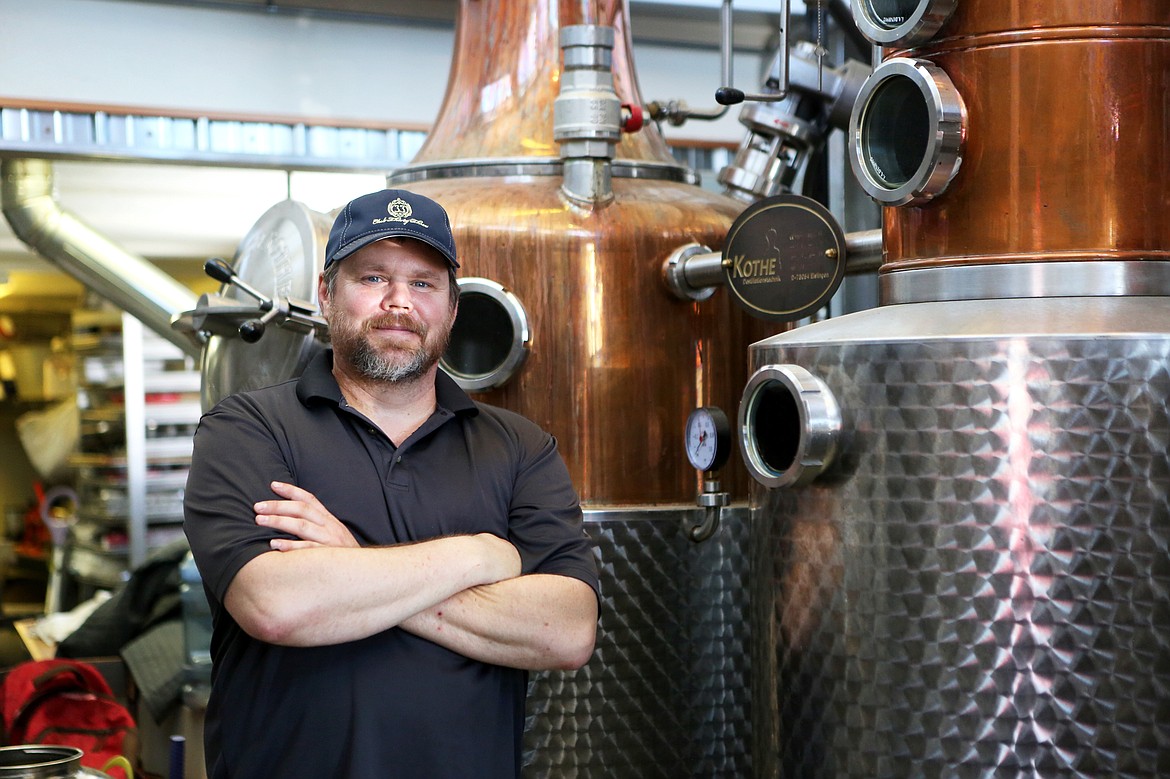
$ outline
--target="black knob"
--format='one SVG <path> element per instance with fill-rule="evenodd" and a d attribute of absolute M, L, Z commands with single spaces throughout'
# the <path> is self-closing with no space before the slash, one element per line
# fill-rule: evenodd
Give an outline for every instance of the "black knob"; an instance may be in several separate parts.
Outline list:
<path fill-rule="evenodd" d="M 229 263 L 220 258 L 210 258 L 205 262 L 204 269 L 206 274 L 212 278 L 222 283 L 231 283 L 232 279 L 236 276 L 236 272 Z"/>
<path fill-rule="evenodd" d="M 722 87 L 716 90 L 715 98 L 717 103 L 728 106 L 738 104 L 744 101 L 745 96 L 744 91 L 730 87 Z"/>
<path fill-rule="evenodd" d="M 255 343 L 262 337 L 265 331 L 265 323 L 259 319 L 254 319 L 246 321 L 240 325 L 239 332 L 242 340 L 247 343 Z"/>

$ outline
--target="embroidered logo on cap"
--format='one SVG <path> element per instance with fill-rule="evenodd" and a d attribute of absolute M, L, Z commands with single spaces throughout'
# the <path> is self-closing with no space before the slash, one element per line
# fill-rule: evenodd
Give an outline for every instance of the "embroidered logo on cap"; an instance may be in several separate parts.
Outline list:
<path fill-rule="evenodd" d="M 388 203 L 387 210 L 389 216 L 384 218 L 374 219 L 371 224 L 381 224 L 389 222 L 401 222 L 405 224 L 416 224 L 429 229 L 429 226 L 424 222 L 418 219 L 412 217 L 412 208 L 410 204 L 401 198 L 396 198 Z"/>

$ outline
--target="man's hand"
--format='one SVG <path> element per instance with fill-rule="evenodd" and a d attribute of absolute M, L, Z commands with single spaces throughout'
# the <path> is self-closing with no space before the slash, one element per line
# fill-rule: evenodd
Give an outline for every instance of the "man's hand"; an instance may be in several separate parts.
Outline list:
<path fill-rule="evenodd" d="M 257 502 L 254 506 L 257 524 L 296 536 L 296 539 L 273 539 L 270 543 L 271 548 L 277 551 L 288 551 L 320 546 L 357 548 L 359 544 L 347 527 L 321 504 L 313 494 L 292 484 L 274 481 L 271 485 L 272 491 L 285 500 L 270 500 Z"/>

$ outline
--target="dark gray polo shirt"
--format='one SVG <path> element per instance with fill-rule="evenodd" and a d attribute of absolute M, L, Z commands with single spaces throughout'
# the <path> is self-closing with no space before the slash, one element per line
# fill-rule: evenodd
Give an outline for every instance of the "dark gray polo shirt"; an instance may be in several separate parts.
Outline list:
<path fill-rule="evenodd" d="M 599 587 L 591 542 L 583 532 L 578 499 L 552 437 L 521 415 L 474 402 L 441 372 L 436 383 L 438 410 L 397 449 L 373 424 L 346 404 L 331 373 L 332 351 L 318 355 L 298 380 L 227 398 L 203 416 L 198 429 L 185 500 L 185 528 L 213 610 L 213 682 L 206 723 L 206 748 L 211 779 L 287 776 L 388 777 L 495 777 L 518 777 L 527 673 L 474 661 L 395 628 L 359 641 L 325 647 L 291 648 L 262 643 L 245 634 L 221 605 L 229 583 L 245 563 L 268 550 L 273 532 L 255 524 L 254 502 L 275 497 L 268 485 L 273 479 L 293 483 L 311 492 L 366 545 L 390 545 L 454 534 L 494 533 L 511 541 L 521 553 L 523 572 L 566 575 Z"/>

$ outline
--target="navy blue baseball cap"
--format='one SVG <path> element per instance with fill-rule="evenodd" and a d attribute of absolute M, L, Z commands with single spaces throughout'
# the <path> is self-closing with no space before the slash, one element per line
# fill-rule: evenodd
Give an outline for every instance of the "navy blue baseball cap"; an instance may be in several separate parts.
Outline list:
<path fill-rule="evenodd" d="M 344 258 L 361 248 L 376 241 L 393 237 L 409 237 L 425 242 L 441 253 L 455 269 L 460 266 L 456 258 L 456 248 L 447 213 L 437 202 L 419 194 L 399 189 L 387 189 L 358 197 L 348 203 L 336 217 L 327 242 L 324 268 Z"/>

